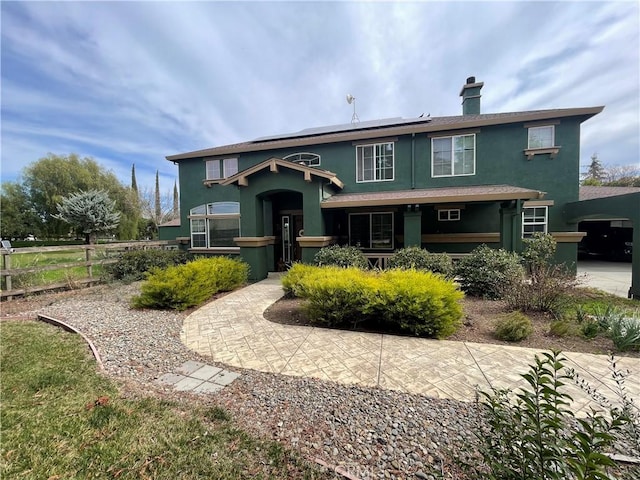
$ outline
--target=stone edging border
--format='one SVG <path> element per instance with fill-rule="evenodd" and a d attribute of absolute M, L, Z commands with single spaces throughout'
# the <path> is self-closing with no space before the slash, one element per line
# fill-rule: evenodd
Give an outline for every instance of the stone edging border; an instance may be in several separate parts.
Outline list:
<path fill-rule="evenodd" d="M 37 320 L 59 327 L 68 332 L 80 335 L 83 339 L 88 345 L 96 361 L 100 371 L 104 372 L 105 368 L 100 355 L 97 349 L 90 339 L 83 333 L 79 330 L 72 326 L 64 322 L 48 316 L 47 315 L 37 314 Z"/>

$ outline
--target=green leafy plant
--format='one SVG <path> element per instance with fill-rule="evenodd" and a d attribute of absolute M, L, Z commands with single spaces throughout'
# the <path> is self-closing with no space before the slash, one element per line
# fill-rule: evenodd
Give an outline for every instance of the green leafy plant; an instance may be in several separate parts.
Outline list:
<path fill-rule="evenodd" d="M 504 315 L 496 321 L 494 332 L 497 338 L 504 341 L 517 342 L 526 339 L 533 331 L 533 327 L 531 321 L 527 316 L 520 312 L 516 311 Z"/>
<path fill-rule="evenodd" d="M 389 260 L 387 264 L 388 268 L 413 269 L 430 271 L 441 274 L 447 277 L 453 277 L 453 262 L 449 255 L 442 253 L 432 253 L 419 247 L 414 246 L 397 250 Z"/>
<path fill-rule="evenodd" d="M 597 322 L 590 318 L 583 322 L 580 326 L 580 330 L 583 336 L 588 339 L 592 339 L 596 337 L 600 332 L 600 328 Z"/>
<path fill-rule="evenodd" d="M 362 251 L 355 247 L 346 245 L 345 246 L 333 245 L 319 250 L 314 257 L 314 263 L 319 266 L 336 266 L 345 268 L 354 267 L 362 269 L 365 269 L 369 267 L 368 261 Z"/>
<path fill-rule="evenodd" d="M 225 257 L 199 258 L 183 265 L 172 266 L 165 269 L 152 269 L 146 280 L 141 286 L 141 294 L 132 298 L 132 305 L 137 308 L 151 308 L 184 310 L 190 307 L 199 305 L 218 292 L 230 291 L 240 286 L 247 281 L 249 268 L 247 264 L 238 260 Z"/>
<path fill-rule="evenodd" d="M 640 318 L 636 315 L 631 316 L 623 316 L 611 318 L 609 321 L 609 325 L 608 336 L 610 337 L 618 351 L 640 350 Z"/>
<path fill-rule="evenodd" d="M 155 268 L 164 268 L 175 265 L 183 264 L 194 259 L 193 255 L 187 252 L 176 250 L 168 250 L 150 249 L 148 250 L 136 250 L 123 253 L 119 256 L 116 263 L 105 265 L 105 271 L 108 275 L 117 280 L 135 281 L 144 279 L 147 272 Z"/>
<path fill-rule="evenodd" d="M 393 269 L 384 271 L 361 270 L 357 268 L 326 267 L 294 265 L 282 279 L 285 290 L 305 299 L 305 307 L 312 322 L 328 326 L 346 326 L 355 327 L 360 324 L 377 328 L 384 326 L 414 335 L 440 337 L 446 337 L 456 330 L 463 315 L 459 301 L 463 296 L 454 283 L 437 274 L 422 271 Z"/>
<path fill-rule="evenodd" d="M 514 284 L 521 283 L 523 278 L 523 270 L 517 254 L 500 249 L 493 249 L 485 245 L 481 245 L 472 251 L 470 255 L 459 260 L 455 267 L 455 273 L 459 280 L 462 290 L 469 295 L 492 299 L 502 298 L 506 288 Z"/>
<path fill-rule="evenodd" d="M 476 435 L 480 443 L 479 452 L 483 460 L 480 466 L 470 466 L 477 478 L 513 480 L 520 479 L 536 480 L 569 479 L 592 480 L 609 478 L 606 474 L 606 468 L 615 465 L 605 453 L 615 441 L 617 432 L 629 423 L 629 419 L 618 410 L 611 410 L 608 415 L 593 410 L 584 418 L 577 419 L 569 407 L 572 398 L 563 391 L 567 380 L 573 377 L 564 368 L 565 358 L 557 351 L 536 356 L 535 365 L 531 365 L 528 373 L 522 375 L 529 387 L 514 391 L 507 389 L 493 389 L 490 393 L 479 391 L 479 403 L 484 413 L 485 423 L 479 425 Z"/>

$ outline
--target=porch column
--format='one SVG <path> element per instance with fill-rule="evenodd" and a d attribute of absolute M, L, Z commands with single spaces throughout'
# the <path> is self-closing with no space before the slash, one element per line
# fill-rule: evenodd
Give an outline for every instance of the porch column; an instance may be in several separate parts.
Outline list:
<path fill-rule="evenodd" d="M 404 218 L 404 247 L 414 246 L 421 247 L 422 242 L 421 239 L 421 221 L 422 213 L 418 207 L 413 211 L 407 211 L 403 212 Z M 407 208 L 411 208 L 409 205 Z"/>
<path fill-rule="evenodd" d="M 312 193 L 303 193 L 303 216 L 304 234 L 302 238 L 307 237 L 322 238 L 325 234 L 325 229 L 324 220 L 321 209 L 320 203 L 322 199 L 322 186 L 318 181 L 317 189 Z M 302 263 L 312 263 L 315 255 L 321 247 L 316 243 L 307 242 L 301 241 L 300 244 L 302 252 Z"/>
<path fill-rule="evenodd" d="M 640 300 L 640 214 L 634 217 L 632 221 L 633 231 L 632 271 L 632 282 L 628 293 L 628 297 L 633 299 Z"/>

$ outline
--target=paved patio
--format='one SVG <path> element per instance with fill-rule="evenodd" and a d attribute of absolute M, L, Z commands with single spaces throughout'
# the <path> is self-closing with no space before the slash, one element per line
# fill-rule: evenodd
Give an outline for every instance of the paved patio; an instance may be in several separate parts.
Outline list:
<path fill-rule="evenodd" d="M 188 348 L 230 367 L 237 367 L 294 376 L 303 376 L 344 383 L 391 389 L 441 398 L 448 398 L 466 401 L 473 400 L 477 386 L 487 391 L 491 387 L 515 387 L 526 383 L 519 375 L 525 373 L 538 350 L 517 347 L 425 339 L 388 335 L 275 324 L 264 319 L 263 312 L 283 295 L 279 276 L 275 273 L 267 279 L 231 293 L 200 308 L 185 319 L 180 338 Z M 610 377 L 609 363 L 606 356 L 569 352 L 564 352 L 569 365 L 607 397 L 615 398 L 614 384 Z M 633 375 L 626 384 L 627 391 L 635 398 L 640 398 L 640 358 L 619 357 L 617 363 L 618 368 L 633 370 Z M 570 384 L 568 391 L 573 397 L 576 412 L 595 405 L 579 388 Z"/>

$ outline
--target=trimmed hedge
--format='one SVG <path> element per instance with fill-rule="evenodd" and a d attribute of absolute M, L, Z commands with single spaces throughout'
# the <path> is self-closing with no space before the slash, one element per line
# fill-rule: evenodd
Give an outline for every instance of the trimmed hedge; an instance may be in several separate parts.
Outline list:
<path fill-rule="evenodd" d="M 459 260 L 455 267 L 455 272 L 463 291 L 472 296 L 494 299 L 502 298 L 506 290 L 515 284 L 521 283 L 524 276 L 524 270 L 520 262 L 520 257 L 515 253 L 500 249 L 493 249 L 483 244 L 472 251 L 470 255 Z"/>
<path fill-rule="evenodd" d="M 388 268 L 413 269 L 430 271 L 435 273 L 439 273 L 452 279 L 454 270 L 451 257 L 445 253 L 432 253 L 419 247 L 413 246 L 395 251 L 393 255 L 388 262 Z"/>
<path fill-rule="evenodd" d="M 283 278 L 283 285 L 286 291 L 306 300 L 305 308 L 312 322 L 333 327 L 355 326 L 362 324 L 367 327 L 386 328 L 414 335 L 442 338 L 454 333 L 460 322 L 462 311 L 459 301 L 463 296 L 454 283 L 437 274 L 431 272 L 412 270 L 365 271 L 355 268 L 323 267 L 295 264 Z"/>
<path fill-rule="evenodd" d="M 150 308 L 183 310 L 201 304 L 218 292 L 229 291 L 239 287 L 247 281 L 249 269 L 248 265 L 238 260 L 225 257 L 211 257 L 198 259 L 183 265 L 174 266 L 163 269 L 153 269 L 149 274 L 147 280 L 141 285 L 141 294 L 132 298 L 132 307 L 137 308 Z"/>
<path fill-rule="evenodd" d="M 148 250 L 136 250 L 122 253 L 118 258 L 116 263 L 105 265 L 105 271 L 113 278 L 119 280 L 135 281 L 144 279 L 147 272 L 155 268 L 165 268 L 186 263 L 194 258 L 190 253 L 178 250 L 170 250 L 150 249 Z"/>

